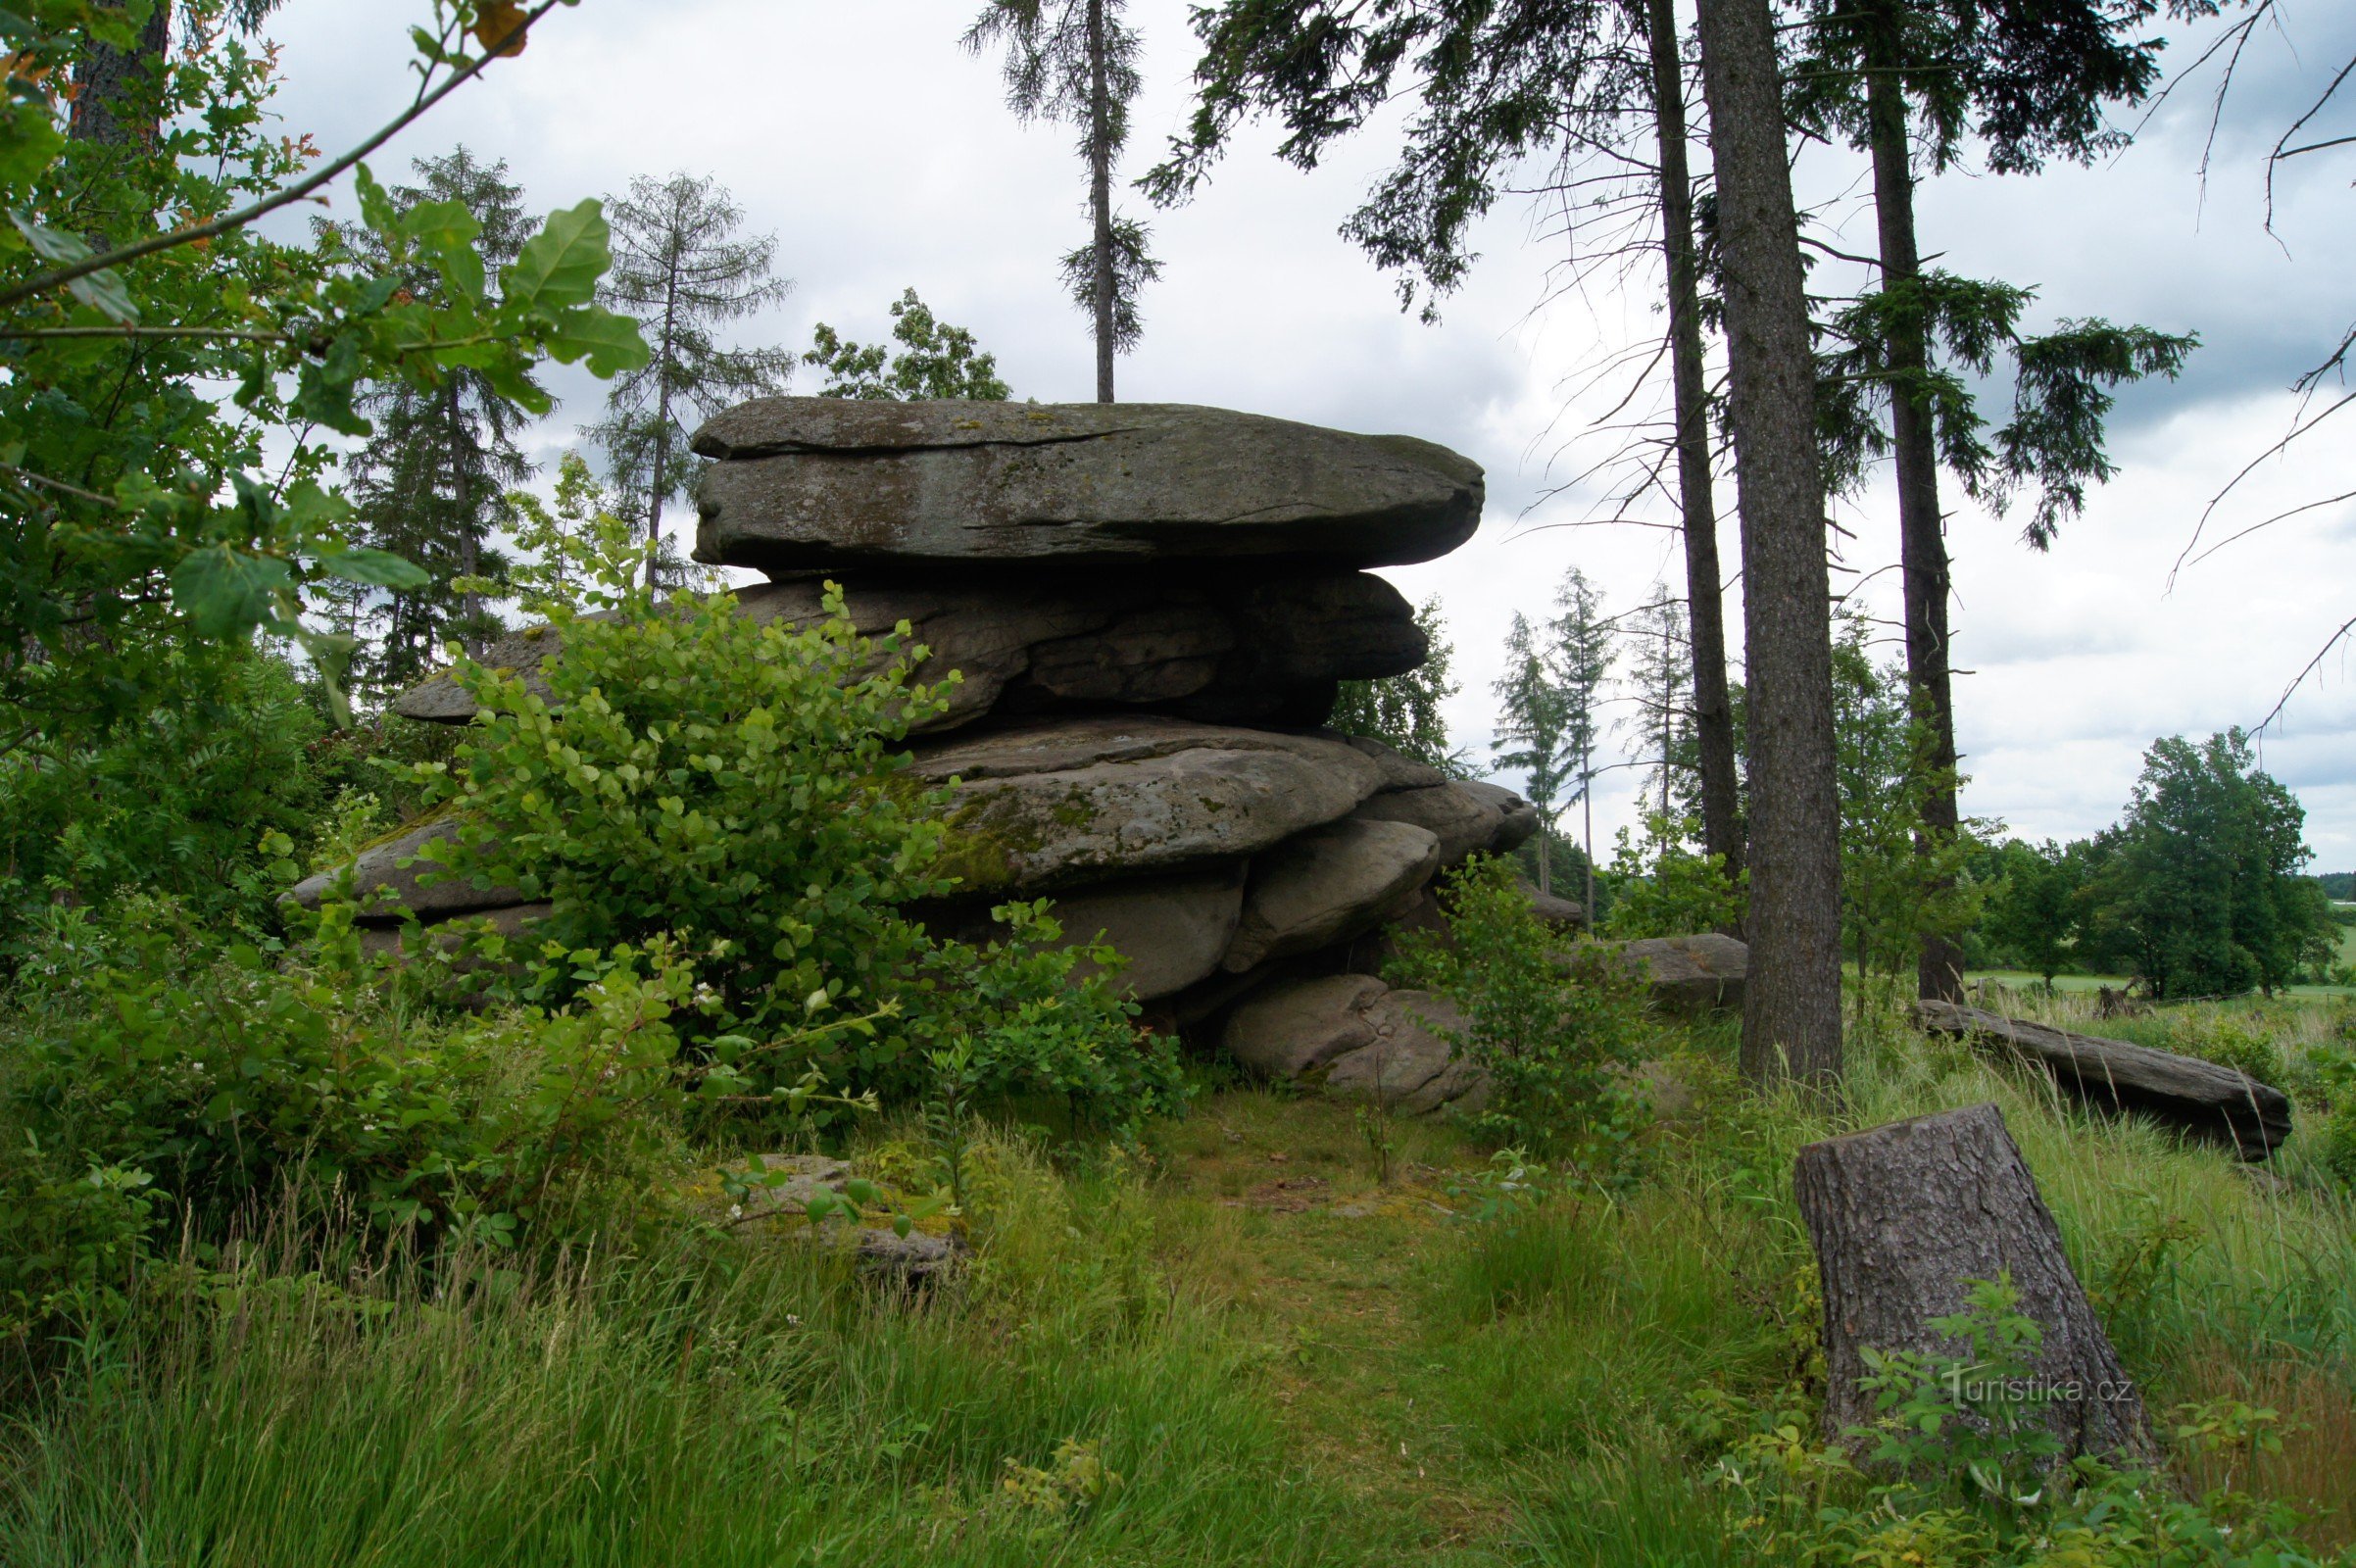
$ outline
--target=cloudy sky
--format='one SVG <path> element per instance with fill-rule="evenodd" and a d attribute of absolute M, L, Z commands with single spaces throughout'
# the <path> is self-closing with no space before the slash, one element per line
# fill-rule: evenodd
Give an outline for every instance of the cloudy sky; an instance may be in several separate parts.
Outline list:
<path fill-rule="evenodd" d="M 2324 505 L 2170 575 L 2211 497 L 2284 431 L 2296 409 L 2286 387 L 2356 319 L 2356 150 L 2286 165 L 2266 232 L 2263 152 L 2356 48 L 2356 7 L 2292 0 L 2253 42 L 2201 180 L 2212 76 L 2189 80 L 2115 161 L 2022 179 L 1965 170 L 1926 184 L 1920 202 L 1923 248 L 1956 272 L 2037 286 L 2031 325 L 2092 316 L 2199 334 L 2204 344 L 2181 382 L 2127 391 L 2113 421 L 2112 454 L 2122 469 L 2045 557 L 2029 553 L 2011 524 L 1949 495 L 1967 808 L 2032 837 L 2084 835 L 2115 819 L 2153 737 L 2255 723 L 2356 603 L 2356 504 Z M 708 173 L 733 191 L 796 286 L 782 308 L 743 326 L 744 339 L 805 347 L 819 320 L 865 341 L 888 331 L 887 306 L 908 286 L 993 350 L 1016 396 L 1066 401 L 1094 392 L 1087 323 L 1060 293 L 1055 259 L 1084 238 L 1081 175 L 1067 127 L 1018 124 L 1006 110 L 995 65 L 957 46 L 977 0 L 584 0 L 375 158 L 380 175 L 458 143 L 506 161 L 538 210 L 623 188 L 634 174 Z M 1480 267 L 1435 326 L 1400 313 L 1391 282 L 1335 232 L 1396 147 L 1396 126 L 1375 128 L 1308 175 L 1276 162 L 1269 134 L 1247 135 L 1191 206 L 1151 218 L 1165 275 L 1146 296 L 1146 341 L 1119 368 L 1123 399 L 1213 404 L 1358 430 L 1411 432 L 1465 451 L 1489 471 L 1489 510 L 1478 539 L 1446 561 L 1391 573 L 1410 596 L 1440 595 L 1457 652 L 1456 736 L 1486 757 L 1500 638 L 1513 611 L 1544 612 L 1565 567 L 1579 564 L 1623 608 L 1683 571 L 1675 535 L 1659 526 L 1608 525 L 1608 486 L 1576 480 L 1615 448 L 1595 368 L 1657 328 L 1650 272 L 1605 270 L 1575 290 L 1558 286 L 1581 253 L 1539 197 L 1505 199 L 1479 231 Z M 285 47 L 285 121 L 337 150 L 393 116 L 412 91 L 406 31 L 427 0 L 287 0 L 269 29 Z M 2302 797 L 2319 869 L 2356 867 L 2356 657 L 2332 656 L 2263 741 L 2267 764 Z M 2259 467 L 2208 524 L 2213 539 L 2284 509 L 2356 489 L 2356 409 L 2346 420 Z M 1183 117 L 1192 54 L 1183 0 L 1130 0 L 1147 46 L 1129 172 L 1142 172 Z M 1886 484 L 1840 504 L 1841 588 L 1887 618 L 1896 595 L 1894 513 Z M 1797 166 L 1801 191 L 1845 249 L 1870 250 L 1872 226 L 1855 159 L 1811 147 Z M 538 437 L 551 462 L 597 414 L 598 386 L 559 381 L 567 403 Z M 1635 773 L 1598 784 L 1598 834 L 1634 818 Z M 2314 126 L 2317 139 L 2356 130 L 2345 111 Z M 2199 41 L 2185 37 L 2165 58 L 2188 66 Z M 1722 549 L 1736 560 L 1729 493 Z M 1637 515 L 1668 520 L 1657 496 Z"/>

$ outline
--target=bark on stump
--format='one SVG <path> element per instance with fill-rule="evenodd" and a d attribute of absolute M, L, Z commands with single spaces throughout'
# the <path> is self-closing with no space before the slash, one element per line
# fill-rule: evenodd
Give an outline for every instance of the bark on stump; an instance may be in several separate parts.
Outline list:
<path fill-rule="evenodd" d="M 2044 1331 L 2035 1372 L 2052 1396 L 2046 1410 L 2066 1459 L 2083 1453 L 2150 1458 L 2156 1453 L 2139 1395 L 2124 1372 L 2067 1258 L 2057 1227 L 1994 1103 L 1986 1103 L 1896 1123 L 1805 1147 L 1797 1156 L 1794 1190 L 1820 1264 L 1829 1382 L 1825 1419 L 1828 1436 L 1836 1439 L 1876 1419 L 1872 1396 L 1861 1389 L 1864 1348 L 1954 1355 L 1965 1348 L 1936 1335 L 1927 1325 L 1963 1307 L 1968 1282 L 2009 1276 L 2020 1297 L 2017 1309 Z"/>

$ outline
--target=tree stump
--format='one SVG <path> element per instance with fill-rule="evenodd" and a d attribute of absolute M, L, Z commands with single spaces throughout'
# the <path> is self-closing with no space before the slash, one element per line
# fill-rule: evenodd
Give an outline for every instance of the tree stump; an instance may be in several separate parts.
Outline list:
<path fill-rule="evenodd" d="M 2017 1310 L 2039 1325 L 2044 1335 L 2035 1367 L 2064 1460 L 2086 1452 L 2147 1459 L 2156 1453 L 2139 1395 L 2123 1370 L 2067 1258 L 2057 1228 L 1995 1104 L 1987 1103 L 1894 1123 L 1805 1147 L 1796 1159 L 1795 1190 L 1820 1264 L 1829 1381 L 1825 1419 L 1828 1435 L 1836 1440 L 1875 1419 L 1872 1396 L 1861 1388 L 1864 1348 L 1956 1355 L 1966 1348 L 1935 1335 L 1928 1323 L 1962 1309 L 1969 1282 L 2008 1276 L 2020 1295 Z"/>

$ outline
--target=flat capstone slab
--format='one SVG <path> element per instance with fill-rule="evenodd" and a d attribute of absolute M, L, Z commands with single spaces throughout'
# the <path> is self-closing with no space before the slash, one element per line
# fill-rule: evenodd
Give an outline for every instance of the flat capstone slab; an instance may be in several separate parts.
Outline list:
<path fill-rule="evenodd" d="M 773 397 L 721 413 L 695 434 L 694 451 L 715 461 L 699 489 L 698 560 L 773 570 L 903 563 L 1137 564 L 1144 561 L 1290 560 L 1361 568 L 1431 561 L 1469 540 L 1481 515 L 1484 482 L 1479 465 L 1444 447 L 1408 436 L 1353 434 L 1266 416 L 1179 404 L 1056 405 Z"/>

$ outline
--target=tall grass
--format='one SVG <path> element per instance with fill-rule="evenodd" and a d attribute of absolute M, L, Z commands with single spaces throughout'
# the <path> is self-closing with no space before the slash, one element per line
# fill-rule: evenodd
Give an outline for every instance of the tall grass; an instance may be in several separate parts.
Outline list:
<path fill-rule="evenodd" d="M 1524 1475 L 1517 1529 L 1539 1562 L 1662 1564 L 1734 1560 L 1721 1500 L 1704 1487 L 1692 1425 L 1695 1390 L 1712 1387 L 1761 1410 L 1805 1408 L 1822 1369 L 1811 1365 L 1813 1265 L 1789 1186 L 1793 1155 L 1813 1139 L 1985 1101 L 1996 1102 L 2057 1218 L 2074 1262 L 2163 1429 L 2172 1406 L 2225 1396 L 2278 1409 L 2290 1435 L 2247 1482 L 2317 1516 L 2317 1544 L 2356 1540 L 2356 1207 L 2292 1141 L 2270 1167 L 2252 1167 L 2146 1122 L 2086 1114 L 2042 1079 L 1871 1013 L 1851 1041 L 1846 1103 L 1836 1109 L 1796 1099 L 1760 1102 L 1730 1082 L 1720 1041 L 1679 1065 L 1700 1092 L 1693 1117 L 1664 1136 L 1645 1180 L 1628 1194 L 1573 1196 L 1517 1220 L 1469 1232 L 1433 1284 L 1434 1323 L 1448 1323 L 1449 1407 L 1464 1446 Z M 2192 1464 L 2195 1486 L 2219 1480 Z"/>
<path fill-rule="evenodd" d="M 1518 1218 L 1475 1225 L 1435 1213 L 1435 1171 L 1480 1164 L 1448 1128 L 1401 1128 L 1411 1175 L 1364 1218 L 1273 1212 L 1247 1200 L 1278 1174 L 1365 1160 L 1352 1123 L 1330 1106 L 1236 1094 L 1167 1134 L 1164 1170 L 1200 1166 L 1196 1189 L 1108 1155 L 1056 1169 L 1005 1136 L 976 1136 L 964 1164 L 976 1263 L 957 1284 L 916 1298 L 860 1281 L 840 1261 L 772 1240 L 683 1239 L 672 1249 L 423 1275 L 281 1253 L 230 1279 L 157 1290 L 137 1342 L 91 1348 L 80 1370 L 0 1434 L 0 1562 L 17 1565 L 927 1564 L 1700 1564 L 1742 1560 L 1734 1499 L 1707 1484 L 1711 1399 L 1810 1418 L 1817 1312 L 1810 1251 L 1789 1187 L 1793 1155 L 1811 1139 L 1988 1099 L 1997 1102 L 2060 1223 L 2074 1261 L 2154 1410 L 2224 1396 L 2278 1408 L 2295 1430 L 2250 1478 L 2260 1492 L 2315 1510 L 2319 1544 L 2356 1534 L 2356 1211 L 2293 1142 L 2258 1169 L 2142 1123 L 2086 1115 L 2039 1078 L 1871 1013 L 1853 1039 L 1846 1104 L 1758 1099 L 1734 1082 L 1727 1030 L 1703 1031 L 1670 1065 L 1686 1102 L 1643 1145 L 1632 1181 L 1581 1184 Z M 860 1153 L 868 1169 L 927 1156 L 913 1134 L 885 1129 Z M 1070 1442 L 1123 1479 L 1093 1501 L 1074 1486 Z M 1444 1527 L 1418 1510 L 1418 1494 L 1451 1508 Z"/>
<path fill-rule="evenodd" d="M 858 1282 L 839 1264 L 784 1243 L 714 1251 L 708 1242 L 674 1255 L 598 1258 L 521 1278 L 477 1270 L 468 1289 L 425 1289 L 415 1275 L 337 1285 L 284 1271 L 179 1300 L 142 1345 L 94 1362 L 11 1432 L 0 1496 L 0 1559 L 15 1568 L 123 1565 L 790 1564 L 1301 1563 L 1353 1562 L 1372 1551 L 1338 1499 L 1287 1473 L 1276 1432 L 1234 1346 L 1204 1320 L 1113 1291 L 1007 1295 L 987 1276 L 930 1300 Z M 1122 1480 L 1095 1501 L 1053 1485 L 1064 1442 L 1083 1444 Z M 1035 1162 L 1000 1161 L 1008 1213 L 1066 1202 Z M 1085 1214 L 1066 1214 L 1065 1263 L 1105 1241 Z M 1019 1497 L 1003 1485 L 1012 1463 L 1050 1478 Z M 1026 1277 L 1057 1268 L 1036 1236 Z"/>

